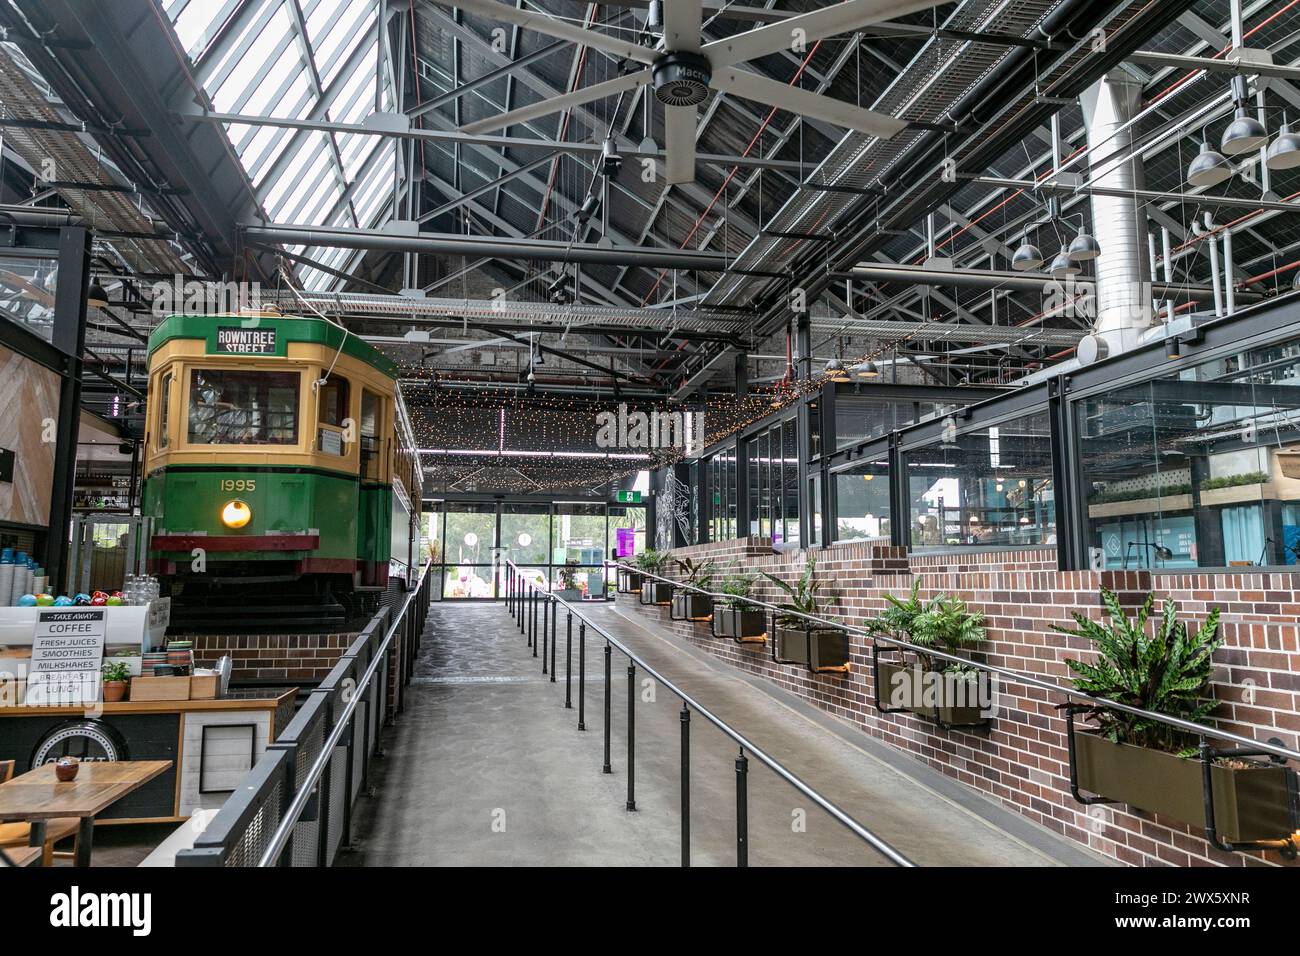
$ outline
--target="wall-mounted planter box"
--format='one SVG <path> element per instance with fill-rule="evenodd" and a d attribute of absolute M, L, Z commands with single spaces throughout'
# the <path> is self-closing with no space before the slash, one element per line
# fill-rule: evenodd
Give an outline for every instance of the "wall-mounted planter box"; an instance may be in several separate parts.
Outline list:
<path fill-rule="evenodd" d="M 1188 494 L 1178 494 L 1156 497 L 1150 497 L 1092 504 L 1088 506 L 1089 518 L 1100 518 L 1150 514 L 1188 510 L 1192 509 L 1192 496 Z"/>
<path fill-rule="evenodd" d="M 711 630 L 714 637 L 729 638 L 739 643 L 764 643 L 767 637 L 766 630 L 766 614 L 760 610 L 751 610 L 733 606 L 715 607 L 711 623 Z"/>
<path fill-rule="evenodd" d="M 1183 758 L 1171 753 L 1111 741 L 1092 733 L 1076 730 L 1073 736 L 1074 773 L 1079 789 L 1196 827 L 1206 826 L 1203 763 L 1198 759 Z M 1212 763 L 1211 772 L 1215 825 L 1218 837 L 1232 843 L 1283 840 L 1299 828 L 1295 772 L 1284 766 L 1260 763 L 1245 770 Z"/>
<path fill-rule="evenodd" d="M 966 687 L 947 679 L 942 672 L 924 672 L 902 659 L 890 660 L 881 658 L 878 647 L 873 653 L 875 676 L 875 693 L 877 709 L 884 713 L 906 711 L 931 720 L 944 727 L 986 727 L 990 722 L 979 702 L 991 700 L 988 673 L 981 672 Z"/>
<path fill-rule="evenodd" d="M 804 665 L 816 673 L 847 673 L 850 668 L 849 657 L 849 634 L 837 628 L 805 628 L 774 626 L 772 630 L 773 635 L 772 658 L 775 663 Z"/>
<path fill-rule="evenodd" d="M 673 593 L 670 612 L 672 620 L 687 620 L 701 622 L 707 622 L 713 614 L 713 601 L 709 595 L 680 590 Z"/>
<path fill-rule="evenodd" d="M 673 586 L 670 582 L 657 581 L 645 579 L 642 583 L 639 595 L 639 603 L 646 606 L 654 605 L 665 606 L 671 606 Z"/>
<path fill-rule="evenodd" d="M 617 573 L 617 585 L 619 593 L 636 594 L 641 591 L 644 578 L 640 573 L 633 571 L 625 570 L 620 568 Z"/>

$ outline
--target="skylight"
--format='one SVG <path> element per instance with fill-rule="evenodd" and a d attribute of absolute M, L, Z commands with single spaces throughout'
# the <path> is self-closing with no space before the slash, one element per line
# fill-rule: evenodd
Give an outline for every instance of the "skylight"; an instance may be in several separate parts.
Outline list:
<path fill-rule="evenodd" d="M 396 110 L 391 71 L 385 67 L 379 84 L 378 0 L 165 0 L 164 8 L 216 111 L 244 116 L 359 124 L 376 110 L 376 86 L 382 111 Z M 277 223 L 374 229 L 390 217 L 395 163 L 393 140 L 366 134 L 284 128 L 250 123 L 226 123 L 225 131 L 270 221 Z M 361 251 L 299 247 L 291 251 L 345 273 Z M 301 264 L 295 268 L 305 287 L 325 291 L 340 286 L 343 279 Z"/>

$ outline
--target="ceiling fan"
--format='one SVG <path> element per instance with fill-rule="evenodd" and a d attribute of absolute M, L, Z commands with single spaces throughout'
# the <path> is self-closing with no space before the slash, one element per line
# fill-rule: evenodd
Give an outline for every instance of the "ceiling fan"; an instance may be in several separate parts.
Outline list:
<path fill-rule="evenodd" d="M 804 44 L 935 6 L 943 0 L 847 0 L 718 40 L 702 42 L 702 0 L 662 0 L 663 41 L 653 48 L 577 26 L 571 22 L 489 0 L 436 0 L 442 4 L 604 51 L 612 56 L 643 65 L 643 69 L 464 126 L 465 133 L 483 133 L 650 84 L 664 111 L 667 182 L 682 183 L 694 181 L 697 109 L 712 89 L 888 140 L 906 127 L 904 121 L 743 70 L 734 65 L 793 48 L 797 39 Z"/>

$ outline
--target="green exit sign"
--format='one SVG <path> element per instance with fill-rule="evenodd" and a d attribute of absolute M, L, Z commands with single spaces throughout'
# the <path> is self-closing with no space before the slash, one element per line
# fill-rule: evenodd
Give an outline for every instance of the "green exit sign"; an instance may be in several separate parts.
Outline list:
<path fill-rule="evenodd" d="M 622 490 L 616 492 L 616 501 L 620 503 L 632 503 L 636 504 L 642 502 L 642 496 L 640 491 L 628 491 Z"/>

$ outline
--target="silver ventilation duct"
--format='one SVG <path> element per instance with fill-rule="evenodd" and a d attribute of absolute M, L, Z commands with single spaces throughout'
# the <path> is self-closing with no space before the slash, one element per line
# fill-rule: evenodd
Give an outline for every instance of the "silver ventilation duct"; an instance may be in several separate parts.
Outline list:
<path fill-rule="evenodd" d="M 1097 360 L 1133 348 L 1153 321 L 1151 279 L 1147 260 L 1145 216 L 1135 198 L 1112 193 L 1104 195 L 1093 192 L 1090 197 L 1093 233 L 1101 247 L 1096 260 L 1096 316 L 1094 335 L 1080 344 L 1081 361 Z M 1144 188 L 1140 154 L 1129 157 L 1132 144 L 1131 129 L 1124 126 L 1141 108 L 1141 85 L 1121 72 L 1110 72 L 1079 96 L 1090 150 L 1090 183 L 1108 190 L 1128 191 Z"/>

